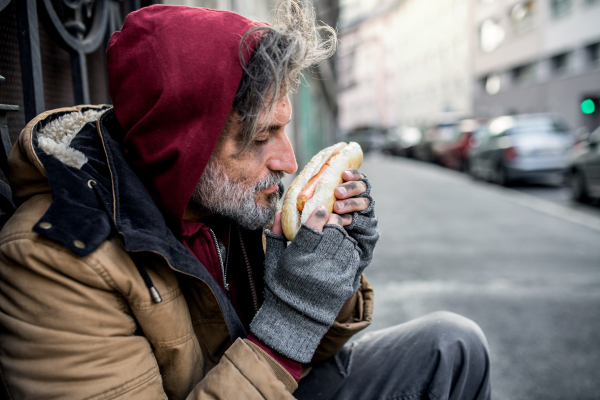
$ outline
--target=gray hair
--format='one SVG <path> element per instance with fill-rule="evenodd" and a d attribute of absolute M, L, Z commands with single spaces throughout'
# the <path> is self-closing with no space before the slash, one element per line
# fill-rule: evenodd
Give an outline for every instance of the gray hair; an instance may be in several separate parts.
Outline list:
<path fill-rule="evenodd" d="M 279 191 L 277 190 L 267 196 L 267 207 L 263 207 L 257 204 L 255 198 L 256 194 L 262 190 L 279 183 L 285 173 L 281 171 L 271 171 L 269 175 L 253 186 L 246 185 L 243 180 L 233 179 L 228 176 L 225 167 L 212 155 L 210 160 L 197 185 L 192 196 L 193 201 L 211 213 L 228 217 L 246 229 L 255 230 L 272 222 L 275 214 L 279 209 Z"/>
<path fill-rule="evenodd" d="M 263 26 L 254 28 L 245 33 L 240 43 L 240 61 L 245 70 L 233 102 L 233 109 L 238 113 L 241 126 L 239 133 L 240 152 L 249 146 L 259 130 L 259 116 L 273 112 L 275 102 L 286 94 L 295 92 L 302 77 L 302 70 L 322 62 L 335 52 L 337 44 L 337 35 L 334 29 L 325 24 L 316 24 L 314 8 L 308 0 L 281 0 L 275 11 L 275 23 L 271 26 Z M 245 40 L 257 31 L 265 31 L 247 65 L 243 57 L 243 48 Z"/>

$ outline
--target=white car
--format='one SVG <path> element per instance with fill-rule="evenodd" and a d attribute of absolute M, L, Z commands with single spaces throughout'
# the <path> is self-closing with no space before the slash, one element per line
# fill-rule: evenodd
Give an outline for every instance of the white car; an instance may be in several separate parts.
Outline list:
<path fill-rule="evenodd" d="M 470 173 L 474 176 L 504 185 L 516 180 L 541 181 L 553 176 L 563 176 L 567 171 L 569 164 L 568 151 L 574 143 L 574 134 L 564 121 L 556 115 L 546 114 L 528 114 L 526 115 L 504 116 L 496 118 L 490 121 L 480 134 L 471 152 L 470 159 Z"/>

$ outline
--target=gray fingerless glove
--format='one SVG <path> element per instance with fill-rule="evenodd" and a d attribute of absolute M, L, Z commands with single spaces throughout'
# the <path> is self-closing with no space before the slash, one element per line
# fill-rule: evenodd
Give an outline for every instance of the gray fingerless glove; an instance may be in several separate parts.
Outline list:
<path fill-rule="evenodd" d="M 366 191 L 355 197 L 364 197 L 369 199 L 370 203 L 369 207 L 362 211 L 352 213 L 353 219 L 351 224 L 345 227 L 351 237 L 355 239 L 360 250 L 360 264 L 354 284 L 354 291 L 358 290 L 360 283 L 360 278 L 362 273 L 372 260 L 375 246 L 379 238 L 379 233 L 377 228 L 378 220 L 374 212 L 374 208 L 375 202 L 371 196 L 371 185 L 367 177 L 363 175 L 365 177 L 359 180 L 365 183 L 367 187 Z"/>
<path fill-rule="evenodd" d="M 359 252 L 355 240 L 349 237 L 342 227 L 335 225 L 325 225 L 323 232 L 319 232 L 303 224 L 295 238 L 288 247 L 286 237 L 266 231 L 267 248 L 265 262 L 265 301 L 250 325 L 251 332 L 267 345 L 280 354 L 302 363 L 309 363 L 322 338 L 333 323 L 345 301 L 353 295 L 355 291 L 353 286 L 359 266 Z"/>

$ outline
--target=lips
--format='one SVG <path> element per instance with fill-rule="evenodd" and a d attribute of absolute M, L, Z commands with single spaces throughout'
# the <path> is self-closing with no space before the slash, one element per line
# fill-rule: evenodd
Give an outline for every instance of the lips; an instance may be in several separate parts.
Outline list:
<path fill-rule="evenodd" d="M 278 185 L 283 177 L 284 173 L 281 171 L 272 171 L 269 175 L 264 178 L 256 185 L 255 189 L 255 193 L 264 192 L 271 193 L 278 189 Z"/>
<path fill-rule="evenodd" d="M 262 190 L 269 193 L 273 192 L 278 189 L 278 184 L 274 184 L 274 185 L 268 187 Z"/>

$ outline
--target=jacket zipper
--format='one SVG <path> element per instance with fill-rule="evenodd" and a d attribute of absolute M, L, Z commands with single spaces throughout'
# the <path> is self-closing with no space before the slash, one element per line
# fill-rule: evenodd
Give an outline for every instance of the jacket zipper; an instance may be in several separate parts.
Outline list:
<path fill-rule="evenodd" d="M 242 251 L 245 262 L 251 290 L 253 304 L 255 315 L 258 311 L 258 301 L 255 287 L 253 279 L 251 266 L 249 260 L 246 250 L 242 235 L 240 229 L 238 229 L 238 233 Z"/>
<path fill-rule="evenodd" d="M 217 253 L 222 271 L 223 281 L 226 292 L 228 296 L 229 298 L 230 296 L 229 285 L 227 282 L 227 277 L 226 272 L 222 258 L 218 244 L 216 236 L 213 231 L 213 230 L 209 228 L 209 230 L 212 236 Z"/>

